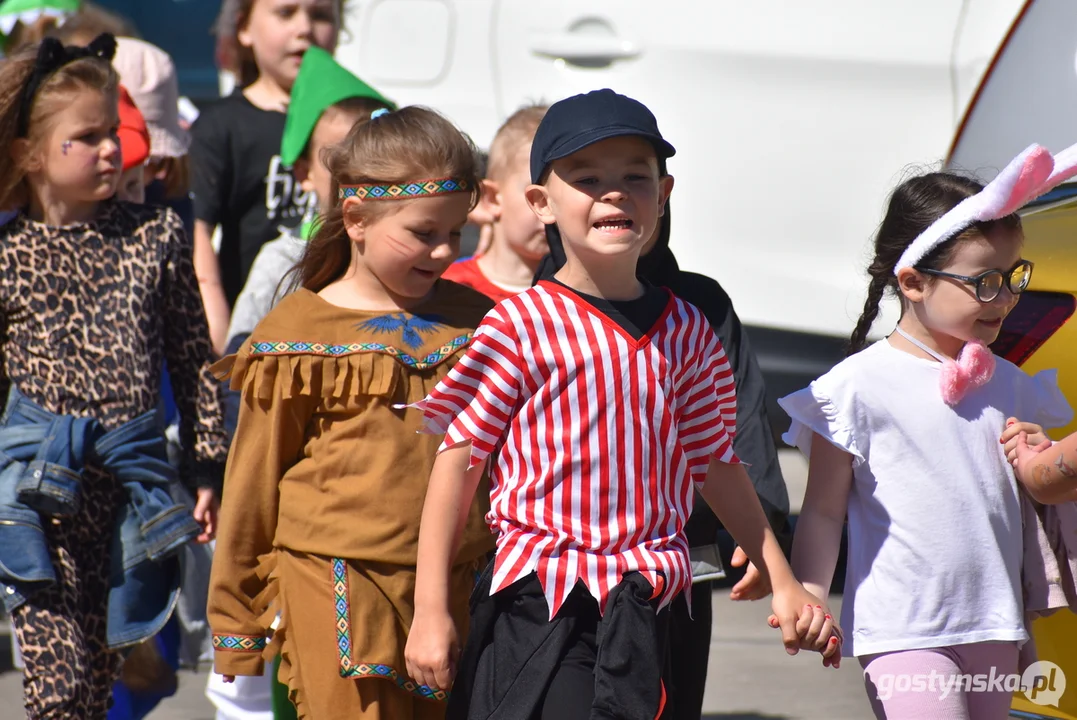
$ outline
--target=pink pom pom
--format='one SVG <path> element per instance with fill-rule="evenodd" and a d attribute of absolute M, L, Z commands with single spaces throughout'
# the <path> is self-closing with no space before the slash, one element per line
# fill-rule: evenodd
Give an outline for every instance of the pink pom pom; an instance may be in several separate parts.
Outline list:
<path fill-rule="evenodd" d="M 959 362 L 967 371 L 974 387 L 978 387 L 990 380 L 995 369 L 995 356 L 991 351 L 982 341 L 976 340 L 967 343 L 960 354 Z"/>
<path fill-rule="evenodd" d="M 953 360 L 947 360 L 943 365 L 940 371 L 940 386 L 942 398 L 947 405 L 954 406 L 962 399 L 968 390 L 971 383 L 969 375 L 963 371 L 957 362 Z"/>
<path fill-rule="evenodd" d="M 992 378 L 995 367 L 995 357 L 988 347 L 981 341 L 969 341 L 963 348 L 957 360 L 946 360 L 940 371 L 940 389 L 943 400 L 950 406 L 956 405 L 971 389 L 980 387 Z"/>

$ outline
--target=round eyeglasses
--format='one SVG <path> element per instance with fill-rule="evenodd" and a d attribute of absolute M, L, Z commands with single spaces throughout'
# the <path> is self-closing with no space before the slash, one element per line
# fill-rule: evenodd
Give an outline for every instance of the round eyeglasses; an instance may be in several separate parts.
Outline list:
<path fill-rule="evenodd" d="M 989 270 L 974 276 L 967 276 L 924 268 L 915 268 L 921 272 L 930 275 L 955 279 L 974 286 L 977 299 L 983 303 L 993 302 L 1001 292 L 1005 285 L 1014 296 L 1018 295 L 1026 289 L 1030 281 L 1034 265 L 1030 261 L 1022 260 L 1007 272 L 995 269 Z"/>

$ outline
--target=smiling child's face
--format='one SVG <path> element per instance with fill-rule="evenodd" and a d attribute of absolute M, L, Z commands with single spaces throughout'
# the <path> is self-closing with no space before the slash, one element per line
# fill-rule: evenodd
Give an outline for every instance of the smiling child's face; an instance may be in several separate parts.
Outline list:
<path fill-rule="evenodd" d="M 547 224 L 556 223 L 566 247 L 576 256 L 619 256 L 629 252 L 638 255 L 658 225 L 661 210 L 672 187 L 672 178 L 660 176 L 655 150 L 649 142 L 637 136 L 622 136 L 599 141 L 551 164 L 546 185 L 531 185 L 528 189 L 528 198 L 537 216 Z"/>
<path fill-rule="evenodd" d="M 989 345 L 998 337 L 1002 322 L 1017 304 L 1019 297 L 1014 295 L 1005 284 L 995 299 L 985 304 L 977 299 L 975 286 L 958 279 L 922 274 L 922 292 L 916 295 L 919 307 L 914 309 L 925 327 L 964 341 L 978 339 Z M 948 273 L 970 277 L 976 276 L 988 270 L 1007 272 L 1020 261 L 1023 239 L 1021 232 L 998 229 L 988 236 L 977 234 L 959 243 L 948 263 L 941 270 Z"/>

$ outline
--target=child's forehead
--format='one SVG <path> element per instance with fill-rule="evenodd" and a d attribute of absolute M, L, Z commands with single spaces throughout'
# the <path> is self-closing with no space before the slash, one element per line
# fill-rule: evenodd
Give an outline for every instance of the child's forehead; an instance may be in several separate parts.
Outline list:
<path fill-rule="evenodd" d="M 622 136 L 605 139 L 586 146 L 575 152 L 553 161 L 560 167 L 568 169 L 600 163 L 604 165 L 617 164 L 629 165 L 640 164 L 657 164 L 658 160 L 656 149 L 646 140 L 636 136 Z"/>
<path fill-rule="evenodd" d="M 979 232 L 970 233 L 959 241 L 950 256 L 947 266 L 967 269 L 972 268 L 979 269 L 988 268 L 1007 269 L 1020 258 L 1024 243 L 1023 231 L 1016 228 L 995 227 L 986 234 Z"/>
<path fill-rule="evenodd" d="M 70 99 L 52 119 L 54 123 L 58 122 L 66 124 L 91 125 L 103 122 L 110 123 L 116 122 L 119 116 L 118 101 L 118 95 L 94 90 L 90 90 L 79 93 Z"/>

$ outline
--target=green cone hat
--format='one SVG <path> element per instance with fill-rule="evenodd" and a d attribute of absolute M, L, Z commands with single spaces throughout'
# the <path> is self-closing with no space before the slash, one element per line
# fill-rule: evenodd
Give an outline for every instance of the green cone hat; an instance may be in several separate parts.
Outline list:
<path fill-rule="evenodd" d="M 337 63 L 329 53 L 317 47 L 311 47 L 305 54 L 291 94 L 281 146 L 281 162 L 286 167 L 291 167 L 300 156 L 309 141 L 319 119 L 326 109 L 343 100 L 357 97 L 368 98 L 381 102 L 393 109 L 395 105 L 374 89 Z"/>
<path fill-rule="evenodd" d="M 62 18 L 77 12 L 81 4 L 81 0 L 4 0 L 0 5 L 0 32 L 8 36 L 19 21 L 26 25 L 31 24 L 43 16 L 48 16 Z"/>

